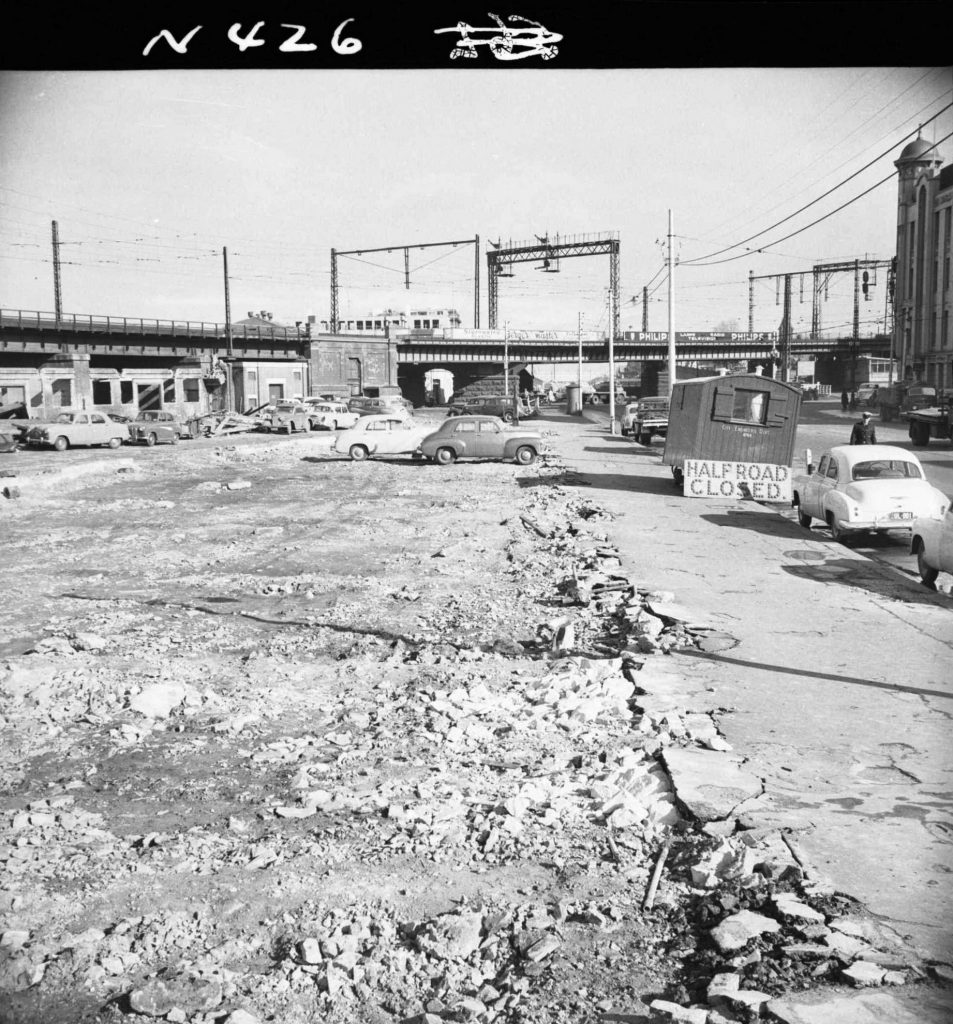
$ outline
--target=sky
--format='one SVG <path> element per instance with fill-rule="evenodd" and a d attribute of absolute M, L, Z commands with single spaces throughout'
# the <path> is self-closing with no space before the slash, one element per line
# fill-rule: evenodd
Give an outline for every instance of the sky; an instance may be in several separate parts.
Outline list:
<path fill-rule="evenodd" d="M 953 78 L 950 67 L 480 70 L 454 67 L 443 70 L 349 70 L 29 71 L 0 73 L 0 308 L 53 311 L 52 223 L 59 225 L 63 311 L 67 313 L 224 322 L 223 249 L 227 247 L 232 320 L 264 309 L 282 323 L 330 316 L 330 251 L 394 247 L 394 252 L 339 258 L 339 313 L 352 318 L 381 309 L 457 308 L 466 327 L 473 324 L 474 245 L 412 248 L 425 244 L 481 238 L 481 324 L 487 326 L 486 242 L 616 232 L 620 240 L 621 328 L 642 329 L 642 287 L 650 286 L 649 330 L 668 330 L 667 237 L 670 210 L 674 233 L 676 330 L 748 330 L 748 275 L 798 274 L 821 262 L 892 258 L 895 250 L 896 180 L 889 180 L 841 211 L 831 212 L 894 172 L 893 161 L 919 125 L 930 142 L 953 133 L 953 108 Z M 609 256 L 563 259 L 556 275 L 523 263 L 499 283 L 499 320 L 519 329 L 605 329 L 608 319 Z M 852 320 L 853 276 L 832 276 L 821 318 L 833 332 Z M 781 316 L 777 279 L 755 281 L 754 330 L 777 330 Z M 883 329 L 887 277 L 880 273 L 861 308 L 862 332 Z M 810 278 L 793 280 L 793 326 L 806 332 L 812 323 Z M 410 246 L 411 288 L 405 289 L 403 246 Z M 793 218 L 788 217 L 859 171 L 856 176 Z M 947 163 L 953 155 L 953 137 L 937 147 Z"/>

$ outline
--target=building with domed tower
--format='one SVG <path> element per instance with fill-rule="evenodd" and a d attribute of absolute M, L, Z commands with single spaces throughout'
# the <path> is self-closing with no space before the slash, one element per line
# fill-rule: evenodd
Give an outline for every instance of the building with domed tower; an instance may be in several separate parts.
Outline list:
<path fill-rule="evenodd" d="M 942 167 L 943 159 L 935 145 L 919 136 L 907 144 L 896 161 L 899 182 L 894 312 L 894 352 L 900 364 L 901 377 L 941 388 L 953 389 L 953 329 L 950 316 L 953 305 L 953 282 L 951 278 L 951 219 L 953 215 L 953 165 Z"/>

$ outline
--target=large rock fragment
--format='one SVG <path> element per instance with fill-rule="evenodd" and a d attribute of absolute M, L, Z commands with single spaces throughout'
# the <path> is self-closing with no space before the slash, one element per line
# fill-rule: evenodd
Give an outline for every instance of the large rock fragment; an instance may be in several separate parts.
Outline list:
<path fill-rule="evenodd" d="M 752 939 L 764 933 L 772 933 L 780 931 L 780 925 L 776 920 L 749 911 L 743 910 L 725 919 L 710 932 L 712 938 L 722 952 L 731 952 L 741 949 Z"/>
<path fill-rule="evenodd" d="M 219 982 L 188 979 L 183 976 L 164 980 L 154 979 L 131 991 L 129 995 L 129 1006 L 134 1012 L 152 1017 L 164 1017 L 177 1007 L 190 1013 L 195 1013 L 212 1010 L 222 1002 L 222 986 Z"/>
<path fill-rule="evenodd" d="M 726 819 L 741 803 L 761 795 L 763 788 L 762 780 L 742 768 L 743 758 L 729 753 L 698 748 L 669 747 L 665 749 L 662 756 L 668 769 L 677 798 L 697 820 L 708 821 Z"/>
<path fill-rule="evenodd" d="M 479 912 L 466 912 L 459 914 L 446 914 L 429 923 L 416 939 L 421 949 L 441 959 L 449 960 L 466 957 L 480 947 L 482 916 Z"/>

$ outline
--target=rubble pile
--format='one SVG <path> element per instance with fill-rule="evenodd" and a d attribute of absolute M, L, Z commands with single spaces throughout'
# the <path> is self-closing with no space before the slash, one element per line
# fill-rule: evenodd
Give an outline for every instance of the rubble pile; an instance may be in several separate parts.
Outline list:
<path fill-rule="evenodd" d="M 174 462 L 98 496 L 101 502 L 121 501 L 122 522 L 93 522 L 86 536 L 68 525 L 78 510 L 93 516 L 92 498 L 50 503 L 44 545 L 55 568 L 26 600 L 36 633 L 0 637 L 0 984 L 15 1024 L 162 1019 L 180 1024 L 522 1022 L 565 1024 L 605 1019 L 746 1020 L 766 1011 L 772 998 L 801 985 L 894 985 L 921 977 L 923 967 L 858 909 L 823 887 L 774 830 L 752 824 L 764 786 L 721 735 L 711 714 L 652 691 L 679 650 L 720 650 L 735 643 L 652 581 L 632 580 L 602 525 L 610 518 L 551 460 L 528 469 L 479 464 L 406 480 L 406 467 L 311 460 L 327 494 L 346 493 L 346 503 L 324 512 L 297 455 L 225 448 L 207 452 L 206 479 L 175 477 Z M 11 520 L 24 537 L 17 556 L 30 565 L 40 543 L 29 523 Z M 104 556 L 121 545 L 153 552 L 133 565 Z M 158 514 L 168 531 L 159 545 L 149 527 Z M 165 481 L 171 500 L 155 502 L 156 480 Z M 521 478 L 539 485 L 513 493 Z"/>

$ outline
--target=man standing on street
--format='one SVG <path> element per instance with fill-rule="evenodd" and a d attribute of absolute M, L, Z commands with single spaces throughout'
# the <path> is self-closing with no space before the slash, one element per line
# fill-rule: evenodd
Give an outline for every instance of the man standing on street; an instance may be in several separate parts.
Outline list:
<path fill-rule="evenodd" d="M 860 444 L 877 444 L 874 425 L 871 421 L 871 414 L 868 412 L 863 412 L 861 421 L 854 424 L 849 442 L 851 445 Z"/>

